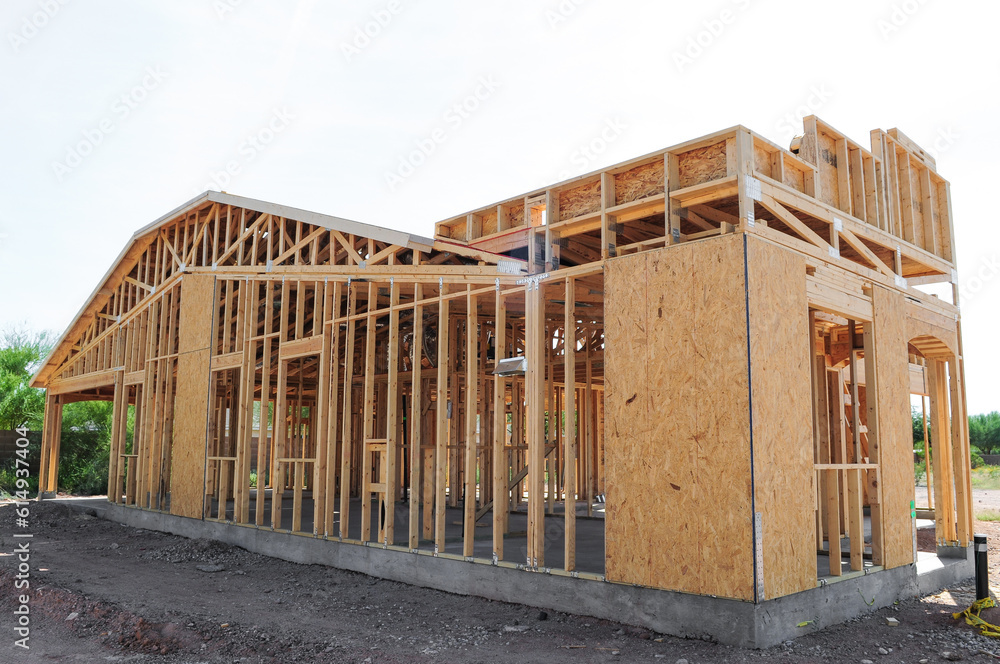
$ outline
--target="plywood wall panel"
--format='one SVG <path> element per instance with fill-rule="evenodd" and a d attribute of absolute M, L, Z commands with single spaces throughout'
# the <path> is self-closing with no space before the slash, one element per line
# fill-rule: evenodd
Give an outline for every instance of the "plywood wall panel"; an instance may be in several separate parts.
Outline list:
<path fill-rule="evenodd" d="M 751 381 L 752 385 L 755 509 L 762 514 L 764 597 L 772 598 L 805 590 L 816 585 L 815 529 L 814 490 L 812 415 L 810 399 L 811 359 L 805 259 L 800 255 L 749 236 L 747 242 Z"/>
<path fill-rule="evenodd" d="M 648 538 L 635 536 L 642 524 L 645 497 L 648 493 L 649 457 L 643 453 L 649 444 L 648 381 L 645 358 L 648 335 L 645 316 L 647 254 L 638 254 L 609 262 L 606 267 L 606 325 L 616 331 L 614 343 L 606 344 L 606 366 L 620 368 L 605 377 L 606 431 L 613 443 L 609 445 L 606 461 L 606 574 L 608 578 L 652 586 L 650 575 L 650 542 Z"/>
<path fill-rule="evenodd" d="M 688 278 L 692 268 L 689 252 L 651 252 L 647 268 L 646 316 L 650 332 L 643 359 L 649 370 L 650 448 L 648 452 L 654 495 L 658 501 L 652 509 L 659 514 L 648 514 L 648 531 L 656 538 L 652 542 L 653 585 L 691 592 L 699 592 L 698 519 L 699 490 L 696 445 L 687 444 L 687 432 L 694 431 L 697 425 L 697 412 L 689 406 L 697 391 L 694 363 L 672 362 L 672 373 L 666 373 L 660 363 L 669 355 L 673 358 L 693 357 L 693 337 L 676 323 L 691 314 L 692 285 Z"/>
<path fill-rule="evenodd" d="M 742 236 L 735 235 L 710 241 L 689 244 L 608 261 L 606 268 L 606 453 L 607 511 L 606 574 L 609 580 L 746 600 L 753 600 L 753 565 L 745 290 Z"/>
<path fill-rule="evenodd" d="M 213 313 L 215 309 L 215 277 L 210 275 L 185 275 L 181 285 L 181 291 L 178 345 L 178 366 L 171 468 L 171 491 L 170 513 L 182 516 L 201 518 L 204 498 L 205 450 L 207 423 Z"/>
<path fill-rule="evenodd" d="M 907 349 L 906 306 L 904 295 L 874 285 L 873 298 L 878 410 L 878 446 L 881 466 L 884 540 L 884 567 L 891 568 L 913 563 L 910 502 L 915 496 L 912 454 L 912 431 L 910 415 L 909 382 L 909 369 Z"/>
<path fill-rule="evenodd" d="M 696 380 L 695 394 L 686 406 L 697 413 L 697 426 L 689 435 L 697 454 L 700 582 L 705 593 L 747 600 L 754 598 L 751 479 L 749 379 L 747 366 L 746 303 L 743 235 L 731 235 L 716 242 L 693 245 L 691 273 L 686 278 L 692 282 L 692 357 L 678 357 L 678 362 L 693 361 Z"/>

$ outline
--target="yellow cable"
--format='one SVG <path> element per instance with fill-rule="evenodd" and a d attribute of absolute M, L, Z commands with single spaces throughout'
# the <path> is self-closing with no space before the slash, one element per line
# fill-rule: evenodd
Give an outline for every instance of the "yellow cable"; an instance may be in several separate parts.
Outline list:
<path fill-rule="evenodd" d="M 978 616 L 983 609 L 997 607 L 996 603 L 989 597 L 980 600 L 976 600 L 970 607 L 963 611 L 958 613 L 953 613 L 953 618 L 958 619 L 964 616 L 966 623 L 971 626 L 980 630 L 980 633 L 985 636 L 1000 638 L 1000 627 L 987 622 Z"/>

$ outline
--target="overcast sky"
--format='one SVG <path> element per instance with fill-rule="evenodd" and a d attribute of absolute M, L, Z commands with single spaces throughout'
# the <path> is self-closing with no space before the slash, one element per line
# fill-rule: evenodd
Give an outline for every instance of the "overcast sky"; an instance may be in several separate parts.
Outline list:
<path fill-rule="evenodd" d="M 720 0 L 701 2 L 573 0 L 487 2 L 188 0 L 133 2 L 102 0 L 5 0 L 0 7 L 0 124 L 5 130 L 0 185 L 0 329 L 19 324 L 62 332 L 133 232 L 209 187 L 430 236 L 436 220 L 740 123 L 785 146 L 810 112 L 867 147 L 870 129 L 897 127 L 937 156 L 939 172 L 952 183 L 963 306 L 970 412 L 1000 409 L 996 352 L 1000 225 L 996 211 L 998 64 L 998 4 L 886 0 L 815 3 L 787 0 Z"/>

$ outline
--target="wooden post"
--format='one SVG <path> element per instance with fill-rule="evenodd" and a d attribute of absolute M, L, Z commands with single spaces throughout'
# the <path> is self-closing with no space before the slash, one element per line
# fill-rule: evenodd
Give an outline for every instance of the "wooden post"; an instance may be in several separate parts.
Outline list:
<path fill-rule="evenodd" d="M 260 418 L 258 433 L 257 466 L 257 490 L 255 506 L 255 523 L 259 528 L 264 522 L 266 495 L 266 488 L 269 482 L 273 489 L 273 467 L 269 465 L 268 439 L 272 365 L 271 360 L 273 341 L 273 319 L 274 285 L 270 282 L 265 282 L 263 339 L 261 341 L 263 351 L 261 375 Z M 273 435 L 274 428 L 272 423 L 271 430 Z"/>
<path fill-rule="evenodd" d="M 506 453 L 506 414 L 505 401 L 506 381 L 501 375 L 494 375 L 494 397 L 493 473 L 493 552 L 495 560 L 504 560 L 504 545 L 503 538 L 506 531 L 506 516 L 509 503 L 508 483 L 510 479 L 509 466 Z M 506 309 L 498 280 L 496 287 L 495 346 L 495 366 L 506 357 Z"/>
<path fill-rule="evenodd" d="M 967 432 L 968 417 L 962 371 L 959 366 L 959 361 L 951 357 L 948 362 L 952 432 L 952 444 L 957 520 L 957 536 L 960 546 L 968 547 L 973 536 L 972 530 L 974 526 L 971 506 L 972 498 L 970 468 L 970 444 Z"/>
<path fill-rule="evenodd" d="M 466 438 L 464 472 L 465 481 L 464 500 L 464 523 L 463 554 L 467 559 L 473 556 L 474 548 L 476 499 L 478 397 L 479 369 L 478 354 L 479 346 L 477 300 L 476 296 L 471 294 L 473 286 L 469 285 L 466 300 L 467 307 L 466 330 L 466 386 L 465 390 Z"/>
<path fill-rule="evenodd" d="M 375 412 L 375 398 L 376 316 L 373 312 L 377 309 L 378 288 L 373 282 L 369 282 L 368 291 L 366 327 L 364 395 L 363 404 L 362 479 L 362 506 L 361 541 L 366 542 L 371 540 L 371 476 L 372 460 L 368 445 L 370 440 L 374 438 Z"/>
<path fill-rule="evenodd" d="M 39 476 L 39 497 L 43 497 L 47 493 L 52 493 L 54 498 L 58 490 L 58 476 L 59 454 L 61 439 L 61 418 L 62 404 L 59 396 L 47 392 L 43 420 L 43 443 Z"/>
<path fill-rule="evenodd" d="M 418 548 L 420 529 L 421 475 L 423 461 L 422 453 L 423 435 L 422 419 L 423 385 L 421 370 L 424 331 L 423 318 L 423 305 L 419 303 L 423 297 L 422 285 L 418 283 L 414 285 L 414 308 L 412 350 L 412 370 L 409 420 L 410 428 L 410 449 L 409 462 L 410 466 L 409 495 L 409 547 L 411 551 Z M 424 493 L 423 500 L 428 500 L 428 496 Z"/>
<path fill-rule="evenodd" d="M 340 483 L 340 536 L 342 540 L 349 537 L 350 492 L 352 469 L 351 459 L 352 455 L 352 427 L 353 415 L 352 404 L 355 334 L 356 322 L 354 318 L 357 306 L 357 294 L 358 286 L 348 280 L 348 296 L 347 327 L 345 349 L 345 357 L 344 392 L 342 448 Z"/>
<path fill-rule="evenodd" d="M 445 552 L 446 502 L 445 487 L 448 456 L 448 362 L 449 336 L 449 301 L 444 298 L 445 288 L 443 281 L 439 281 L 440 295 L 437 337 L 438 341 L 436 400 L 436 433 L 435 506 L 435 554 Z"/>
<path fill-rule="evenodd" d="M 868 437 L 870 458 L 873 463 L 881 464 L 881 459 L 878 402 L 879 394 L 875 345 L 874 325 L 867 321 L 864 325 L 864 357 L 866 382 Z M 882 526 L 882 488 L 878 472 L 867 471 L 867 475 L 872 541 L 872 565 L 882 565 L 884 560 L 883 555 L 884 536 Z"/>
<path fill-rule="evenodd" d="M 288 360 L 282 359 L 280 353 L 280 339 L 279 341 L 278 370 L 273 430 L 274 442 L 274 457 L 272 481 L 272 507 L 271 524 L 272 530 L 280 529 L 282 522 L 282 502 L 283 494 L 286 484 L 286 475 L 285 464 L 281 459 L 287 456 L 287 440 L 289 425 L 289 418 L 287 392 Z M 283 299 L 283 306 L 287 300 Z"/>
<path fill-rule="evenodd" d="M 954 478 L 953 457 L 951 434 L 952 425 L 948 411 L 948 388 L 945 362 L 931 359 L 928 363 L 928 390 L 930 394 L 931 414 L 931 428 L 933 433 L 935 453 L 933 459 L 934 473 L 936 536 L 939 544 L 957 542 L 956 507 L 952 490 Z"/>
<path fill-rule="evenodd" d="M 340 328 L 339 315 L 341 306 L 342 286 L 339 281 L 327 286 L 328 292 L 332 289 L 332 306 L 327 309 L 330 322 L 324 345 L 327 350 L 329 368 L 325 366 L 324 371 L 329 371 L 328 399 L 326 404 L 321 402 L 318 407 L 327 409 L 326 429 L 327 447 L 327 467 L 323 532 L 327 538 L 335 536 L 334 526 L 335 502 L 337 484 L 338 444 L 338 417 L 340 374 Z"/>
<path fill-rule="evenodd" d="M 545 415 L 544 408 L 545 390 L 544 371 L 545 367 L 544 332 L 544 298 L 537 280 L 526 284 L 525 302 L 526 314 L 526 358 L 527 362 L 526 393 L 527 411 L 528 482 L 529 486 L 527 566 L 535 568 L 544 567 L 544 511 Z"/>
<path fill-rule="evenodd" d="M 384 458 L 385 489 L 383 503 L 385 518 L 380 531 L 380 539 L 384 545 L 394 544 L 394 515 L 398 483 L 396 475 L 399 427 L 399 414 L 398 410 L 399 394 L 399 286 L 394 279 L 390 279 L 390 307 L 388 345 L 388 389 L 387 400 L 388 410 L 386 424 L 386 452 Z"/>
<path fill-rule="evenodd" d="M 922 428 L 924 441 L 925 470 L 927 487 L 928 509 L 934 509 L 932 481 L 931 447 L 928 432 L 927 399 L 926 395 L 921 395 Z M 926 382 L 927 367 L 923 366 L 925 380 Z"/>
<path fill-rule="evenodd" d="M 112 428 L 110 441 L 108 483 L 107 497 L 110 502 L 119 503 L 121 498 L 121 478 L 119 470 L 119 466 L 124 448 L 128 404 L 127 399 L 128 388 L 124 384 L 124 370 L 115 372 L 114 383 L 114 392 L 112 412 Z"/>
<path fill-rule="evenodd" d="M 564 483 L 565 541 L 564 561 L 566 571 L 575 571 L 576 518 L 576 467 L 577 451 L 575 389 L 576 366 L 575 361 L 576 342 L 575 281 L 571 278 L 566 280 L 565 289 L 564 350 L 564 410 L 563 414 L 565 433 L 563 437 L 565 453 L 563 479 Z"/>

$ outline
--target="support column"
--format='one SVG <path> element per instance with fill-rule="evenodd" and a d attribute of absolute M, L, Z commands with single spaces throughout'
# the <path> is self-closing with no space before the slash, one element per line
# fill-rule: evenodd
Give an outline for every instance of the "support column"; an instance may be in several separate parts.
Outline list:
<path fill-rule="evenodd" d="M 39 498 L 54 498 L 57 492 L 58 482 L 58 469 L 61 438 L 62 404 L 59 396 L 47 392 L 43 420 L 43 430 L 38 494 Z"/>
<path fill-rule="evenodd" d="M 466 342 L 466 388 L 465 392 L 466 434 L 465 465 L 463 555 L 467 558 L 472 558 L 474 551 L 476 500 L 477 437 L 479 349 L 477 302 L 476 296 L 471 294 L 472 288 L 470 284 L 467 295 Z"/>
<path fill-rule="evenodd" d="M 565 447 L 563 481 L 564 488 L 565 542 L 564 562 L 566 571 L 575 571 L 576 475 L 577 443 L 575 394 L 576 362 L 575 356 L 576 346 L 575 283 L 573 279 L 567 279 L 565 289 L 564 354 L 564 417 L 565 434 L 563 438 Z"/>
<path fill-rule="evenodd" d="M 544 403 L 545 395 L 544 300 L 537 280 L 532 280 L 526 286 L 525 302 L 526 328 L 526 359 L 527 363 L 526 386 L 529 503 L 528 507 L 527 566 L 535 568 L 544 567 L 544 509 L 545 420 Z"/>
<path fill-rule="evenodd" d="M 506 518 L 509 507 L 509 465 L 506 453 L 506 412 L 505 403 L 506 381 L 501 375 L 495 375 L 493 396 L 494 400 L 493 471 L 493 552 L 495 560 L 503 560 L 503 538 L 506 531 Z M 495 344 L 495 367 L 506 357 L 506 310 L 498 281 L 496 289 Z"/>
<path fill-rule="evenodd" d="M 439 307 L 437 339 L 438 345 L 436 399 L 436 462 L 434 490 L 435 510 L 434 550 L 435 554 L 444 552 L 445 546 L 446 507 L 445 499 L 446 471 L 448 459 L 448 357 L 450 321 L 449 316 L 449 301 L 444 298 L 445 290 L 443 282 L 439 282 Z"/>

